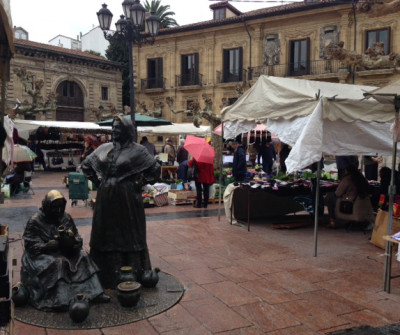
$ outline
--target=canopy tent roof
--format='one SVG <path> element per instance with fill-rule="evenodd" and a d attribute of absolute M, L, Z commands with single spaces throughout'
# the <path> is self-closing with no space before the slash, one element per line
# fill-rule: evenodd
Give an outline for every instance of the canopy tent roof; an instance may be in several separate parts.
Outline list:
<path fill-rule="evenodd" d="M 284 142 L 292 146 L 292 150 L 286 162 L 289 171 L 303 168 L 319 160 L 323 154 L 344 155 L 360 154 L 365 155 L 390 155 L 392 151 L 392 139 L 390 133 L 390 126 L 394 119 L 394 110 L 393 105 L 384 105 L 373 99 L 364 99 L 364 93 L 374 91 L 377 87 L 341 84 L 295 79 L 261 76 L 253 87 L 244 94 L 238 101 L 222 110 L 222 119 L 226 127 L 224 128 L 227 138 L 252 130 L 257 122 L 263 124 Z"/>
<path fill-rule="evenodd" d="M 367 98 L 369 97 L 373 97 L 373 98 L 381 103 L 385 104 L 394 105 L 398 107 L 400 96 L 400 80 L 399 80 L 382 87 L 374 90 L 364 94 Z"/>
<path fill-rule="evenodd" d="M 15 119 L 14 124 L 15 128 L 17 128 L 19 136 L 26 139 L 29 137 L 29 133 L 34 130 L 41 126 L 44 127 L 54 127 L 59 128 L 64 132 L 70 132 L 83 134 L 84 133 L 111 133 L 111 127 L 105 126 L 101 126 L 95 123 L 89 122 L 65 121 L 48 121 L 26 120 L 21 120 Z"/>
<path fill-rule="evenodd" d="M 254 86 L 247 91 L 233 104 L 224 108 L 221 112 L 222 121 L 226 124 L 226 137 L 233 137 L 253 129 L 255 123 L 266 124 L 267 120 L 276 119 L 284 119 L 288 120 L 309 115 L 313 113 L 321 97 L 324 97 L 323 118 L 333 121 L 340 119 L 349 122 L 356 120 L 383 122 L 394 121 L 393 108 L 379 104 L 377 100 L 365 100 L 364 93 L 378 88 L 371 86 L 350 85 L 306 80 L 266 76 L 260 76 Z"/>
<path fill-rule="evenodd" d="M 138 113 L 135 113 L 135 116 L 136 126 L 142 126 L 140 127 L 151 126 L 158 126 L 169 125 L 173 124 L 170 121 L 162 119 L 156 118 Z M 105 126 L 111 126 L 113 121 L 113 119 L 109 119 L 104 121 L 98 122 L 98 125 Z M 124 118 L 129 119 L 132 117 L 129 115 L 125 115 Z"/>

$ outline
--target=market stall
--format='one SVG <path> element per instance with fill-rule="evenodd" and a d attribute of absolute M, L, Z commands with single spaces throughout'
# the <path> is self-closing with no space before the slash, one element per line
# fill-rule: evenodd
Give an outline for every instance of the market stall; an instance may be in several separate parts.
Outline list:
<path fill-rule="evenodd" d="M 338 155 L 374 155 L 378 153 L 384 155 L 391 155 L 393 143 L 390 134 L 390 126 L 394 119 L 393 106 L 381 105 L 375 99 L 365 100 L 363 93 L 375 90 L 375 87 L 340 84 L 295 79 L 261 76 L 255 85 L 238 99 L 234 104 L 223 109 L 221 113 L 225 127 L 226 137 L 233 137 L 241 133 L 249 131 L 258 123 L 264 124 L 270 131 L 274 133 L 284 142 L 292 146 L 292 151 L 286 161 L 289 171 L 297 170 L 312 163 L 320 161 L 323 153 Z M 315 256 L 316 254 L 316 234 L 319 216 L 315 215 Z M 317 191 L 316 205 L 319 197 Z"/>
<path fill-rule="evenodd" d="M 111 133 L 111 127 L 103 126 L 89 122 L 52 121 L 20 120 L 14 120 L 14 126 L 18 131 L 18 136 L 27 140 L 30 136 L 36 143 L 36 145 L 40 144 L 40 149 L 44 155 L 47 168 L 52 169 L 75 170 L 80 163 L 80 158 L 84 149 L 84 136 L 91 134 L 99 137 L 103 136 L 108 137 L 104 140 L 108 140 Z"/>

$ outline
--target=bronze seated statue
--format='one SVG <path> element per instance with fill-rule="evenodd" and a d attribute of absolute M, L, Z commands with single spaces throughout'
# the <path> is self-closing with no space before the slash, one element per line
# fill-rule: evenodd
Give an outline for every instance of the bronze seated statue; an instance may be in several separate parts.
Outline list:
<path fill-rule="evenodd" d="M 98 268 L 92 259 L 82 249 L 82 240 L 71 216 L 65 212 L 66 200 L 58 190 L 51 190 L 42 201 L 42 207 L 28 221 L 23 236 L 25 250 L 22 257 L 21 280 L 22 285 L 27 289 L 29 295 L 28 302 L 38 309 L 48 311 L 56 311 L 67 310 L 71 300 L 81 293 L 91 302 L 107 302 L 111 300 L 105 293 L 97 275 Z"/>

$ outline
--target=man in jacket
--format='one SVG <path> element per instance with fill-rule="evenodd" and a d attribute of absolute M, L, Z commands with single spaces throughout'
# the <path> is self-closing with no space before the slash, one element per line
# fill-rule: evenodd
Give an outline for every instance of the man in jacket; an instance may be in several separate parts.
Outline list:
<path fill-rule="evenodd" d="M 236 141 L 233 141 L 231 145 L 234 150 L 234 155 L 232 171 L 235 181 L 239 181 L 240 182 L 244 180 L 246 172 L 247 172 L 246 161 L 246 153 L 244 147 Z"/>
<path fill-rule="evenodd" d="M 262 158 L 262 163 L 264 172 L 268 175 L 271 175 L 272 171 L 273 163 L 274 160 L 276 160 L 276 152 L 274 146 L 272 142 L 271 137 L 267 137 L 267 140 L 262 148 L 260 153 Z"/>

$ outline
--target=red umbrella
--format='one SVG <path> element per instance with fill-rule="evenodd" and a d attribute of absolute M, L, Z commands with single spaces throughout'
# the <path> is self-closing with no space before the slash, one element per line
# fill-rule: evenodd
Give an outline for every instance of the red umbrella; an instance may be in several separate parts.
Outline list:
<path fill-rule="evenodd" d="M 209 144 L 208 144 L 204 138 L 196 137 L 197 136 L 188 135 L 185 142 L 184 147 L 194 158 L 198 162 L 213 164 L 214 162 L 215 152 L 213 147 Z"/>

